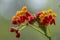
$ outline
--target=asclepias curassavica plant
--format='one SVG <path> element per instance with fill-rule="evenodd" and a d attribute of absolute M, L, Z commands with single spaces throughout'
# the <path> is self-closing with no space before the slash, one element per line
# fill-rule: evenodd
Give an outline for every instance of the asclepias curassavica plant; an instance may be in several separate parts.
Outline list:
<path fill-rule="evenodd" d="M 37 12 L 37 13 L 33 15 L 28 11 L 26 6 L 25 6 L 23 7 L 22 8 L 22 9 L 16 12 L 16 15 L 12 17 L 12 24 L 15 25 L 16 25 L 16 27 L 12 26 L 14 27 L 10 27 L 10 32 L 12 32 L 16 33 L 16 38 L 19 38 L 21 36 L 19 31 L 21 31 L 27 27 L 31 27 L 35 30 L 36 30 L 45 36 L 50 40 L 53 40 L 51 39 L 50 28 L 49 30 L 50 25 L 54 24 L 55 25 L 56 25 L 55 21 L 55 17 L 58 16 L 52 11 L 54 10 L 50 9 L 46 11 Z M 38 25 L 38 29 L 37 27 Z M 36 23 L 37 23 L 37 24 L 36 25 Z M 47 32 L 48 31 L 50 32 Z M 48 33 L 49 33 L 49 34 L 48 35 Z"/>

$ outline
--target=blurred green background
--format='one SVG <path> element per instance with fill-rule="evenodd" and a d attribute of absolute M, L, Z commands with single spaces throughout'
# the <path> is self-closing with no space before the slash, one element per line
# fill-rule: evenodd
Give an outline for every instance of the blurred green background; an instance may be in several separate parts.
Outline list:
<path fill-rule="evenodd" d="M 9 29 L 11 25 L 11 18 L 14 14 L 15 16 L 15 13 L 16 11 L 21 9 L 23 6 L 27 6 L 29 11 L 32 13 L 34 13 L 44 10 L 53 9 L 54 11 L 58 16 L 56 18 L 56 25 L 55 26 L 53 25 L 49 28 L 51 28 L 51 32 L 52 40 L 60 40 L 60 0 L 0 0 L 0 40 L 48 40 L 45 36 L 35 30 L 32 29 L 34 28 L 28 27 L 26 28 L 20 32 L 21 34 L 21 38 L 17 39 L 15 36 L 15 33 L 11 33 L 10 34 Z"/>

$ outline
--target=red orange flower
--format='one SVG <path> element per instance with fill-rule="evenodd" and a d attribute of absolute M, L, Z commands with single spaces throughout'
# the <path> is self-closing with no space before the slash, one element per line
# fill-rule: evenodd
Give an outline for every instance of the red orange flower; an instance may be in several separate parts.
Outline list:
<path fill-rule="evenodd" d="M 56 22 L 55 24 L 55 17 L 58 16 L 54 13 L 52 13 L 54 12 L 50 9 L 46 11 L 37 12 L 34 16 L 28 11 L 26 6 L 24 6 L 21 10 L 17 11 L 15 16 L 12 17 L 12 24 L 18 25 L 16 26 L 19 28 L 14 29 L 16 28 L 10 28 L 10 32 L 15 32 L 16 34 L 16 38 L 19 38 L 20 37 L 20 33 L 18 32 L 20 28 L 19 26 L 23 23 L 25 23 L 25 21 L 29 21 L 27 22 L 32 25 L 36 20 L 38 24 L 39 22 L 40 24 L 40 25 L 44 26 L 44 27 L 49 24 L 51 25 L 54 24 L 55 26 Z M 37 21 L 37 19 L 38 19 L 38 20 Z"/>
<path fill-rule="evenodd" d="M 51 9 L 47 11 L 42 11 L 42 14 L 41 12 L 35 15 L 40 19 L 40 23 L 44 26 L 48 24 L 55 24 L 55 20 L 56 14 L 54 13 L 53 12 Z"/>

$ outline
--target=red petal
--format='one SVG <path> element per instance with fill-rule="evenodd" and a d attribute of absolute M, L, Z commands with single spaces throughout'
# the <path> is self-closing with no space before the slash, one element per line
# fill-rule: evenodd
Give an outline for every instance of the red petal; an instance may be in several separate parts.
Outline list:
<path fill-rule="evenodd" d="M 31 16 L 31 13 L 27 12 L 26 13 L 26 17 Z"/>
<path fill-rule="evenodd" d="M 55 26 L 55 20 L 53 18 L 50 22 L 50 24 L 54 24 Z"/>
<path fill-rule="evenodd" d="M 52 19 L 52 17 L 53 16 L 49 15 L 49 19 Z"/>
<path fill-rule="evenodd" d="M 49 20 L 49 16 L 47 16 L 43 19 Z"/>
<path fill-rule="evenodd" d="M 42 25 L 46 25 L 46 23 L 47 23 L 45 19 L 41 22 Z"/>
<path fill-rule="evenodd" d="M 52 20 L 52 16 L 50 14 L 49 16 L 49 21 L 51 21 Z"/>
<path fill-rule="evenodd" d="M 25 16 L 20 16 L 20 20 L 19 18 L 20 23 L 23 23 L 25 20 Z"/>
<path fill-rule="evenodd" d="M 45 17 L 43 21 L 47 23 L 49 23 L 49 18 L 47 18 Z"/>
<path fill-rule="evenodd" d="M 43 14 L 41 13 L 43 12 L 38 12 L 37 11 L 36 16 L 39 17 L 39 15 Z"/>
<path fill-rule="evenodd" d="M 16 33 L 16 38 L 19 38 L 20 37 L 20 33 Z"/>
<path fill-rule="evenodd" d="M 12 20 L 12 24 L 17 24 L 16 20 Z"/>
<path fill-rule="evenodd" d="M 46 24 L 46 22 L 41 22 L 41 25 L 45 26 Z"/>
<path fill-rule="evenodd" d="M 34 17 L 30 17 L 28 21 L 29 21 L 30 25 L 31 24 L 35 21 Z"/>
<path fill-rule="evenodd" d="M 26 12 L 26 13 L 25 17 L 28 21 L 29 17 L 33 16 L 30 14 L 32 13 Z"/>
<path fill-rule="evenodd" d="M 14 32 L 15 29 L 12 27 L 10 28 L 10 32 Z"/>

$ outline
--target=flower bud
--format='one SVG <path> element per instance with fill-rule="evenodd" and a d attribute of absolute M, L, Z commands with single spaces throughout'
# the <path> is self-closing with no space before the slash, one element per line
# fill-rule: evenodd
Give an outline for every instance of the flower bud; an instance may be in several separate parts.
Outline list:
<path fill-rule="evenodd" d="M 16 38 L 19 38 L 20 37 L 20 33 L 16 33 Z"/>

